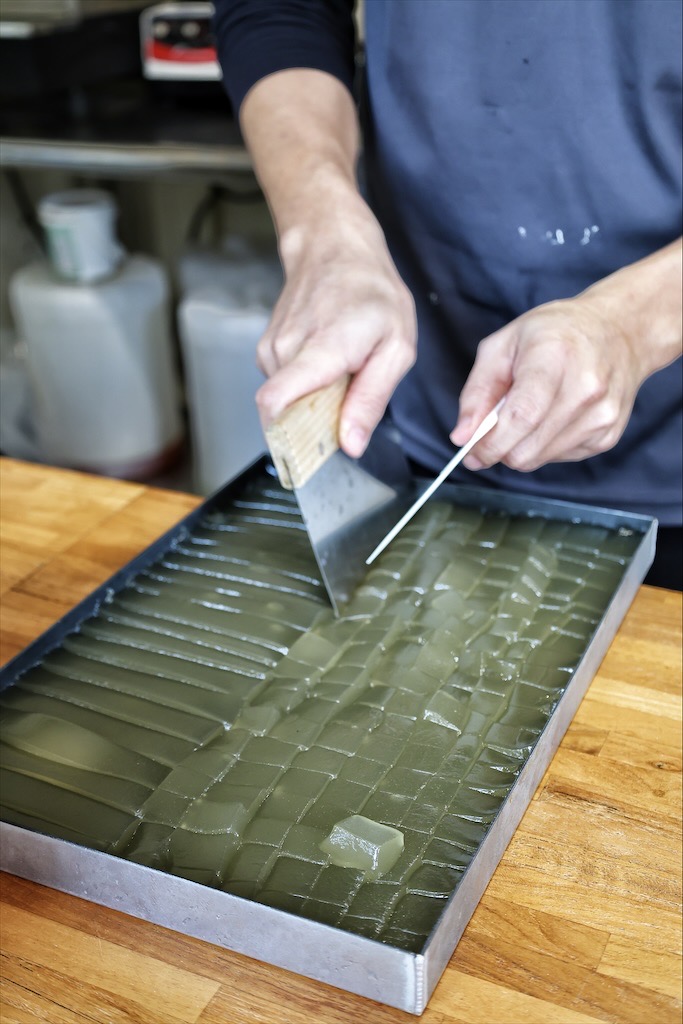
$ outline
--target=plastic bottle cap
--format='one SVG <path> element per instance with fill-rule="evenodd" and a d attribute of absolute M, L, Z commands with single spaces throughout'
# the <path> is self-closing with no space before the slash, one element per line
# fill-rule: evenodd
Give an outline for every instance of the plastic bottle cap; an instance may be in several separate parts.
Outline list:
<path fill-rule="evenodd" d="M 92 282 L 110 275 L 114 272 L 124 256 L 124 252 L 115 235 L 116 203 L 110 194 L 102 190 L 86 189 L 75 189 L 48 195 L 41 200 L 38 206 L 38 218 L 45 231 L 50 259 L 55 271 L 62 277 L 83 282 Z"/>

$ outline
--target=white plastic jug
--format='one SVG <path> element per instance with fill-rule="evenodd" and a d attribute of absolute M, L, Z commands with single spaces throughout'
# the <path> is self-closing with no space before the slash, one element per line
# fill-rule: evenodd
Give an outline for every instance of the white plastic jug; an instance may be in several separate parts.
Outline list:
<path fill-rule="evenodd" d="M 256 347 L 269 322 L 271 312 L 282 284 L 282 274 L 277 257 L 249 246 L 248 242 L 227 239 L 221 250 L 199 245 L 188 250 L 181 259 L 179 277 L 184 294 L 178 309 L 178 325 L 185 371 L 186 391 L 193 455 L 195 489 L 202 494 L 212 493 L 267 449 L 253 396 L 264 379 L 256 366 Z"/>
<path fill-rule="evenodd" d="M 180 392 L 170 327 L 169 289 L 163 266 L 147 256 L 128 257 L 113 275 L 92 284 L 63 279 L 47 262 L 40 260 L 18 271 L 10 282 L 10 301 L 18 332 L 26 345 L 36 439 L 46 462 L 133 479 L 144 479 L 171 464 L 179 449 L 183 432 L 180 411 Z"/>
<path fill-rule="evenodd" d="M 179 329 L 185 368 L 186 388 L 193 452 L 195 487 L 201 494 L 209 494 L 236 475 L 266 449 L 254 397 L 263 379 L 255 360 L 256 346 L 268 323 L 270 313 L 262 308 L 236 313 L 230 297 L 220 290 L 208 289 L 192 295 L 181 302 L 179 309 Z"/>

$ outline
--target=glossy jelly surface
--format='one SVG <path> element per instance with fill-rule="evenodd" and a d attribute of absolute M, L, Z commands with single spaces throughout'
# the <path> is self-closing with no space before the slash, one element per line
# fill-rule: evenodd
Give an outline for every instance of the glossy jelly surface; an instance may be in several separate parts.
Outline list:
<path fill-rule="evenodd" d="M 409 950 L 418 952 L 473 857 L 562 694 L 641 538 L 635 533 L 530 516 L 514 517 L 441 503 L 428 504 L 371 569 L 340 620 L 332 616 L 295 502 L 265 477 L 248 485 L 228 512 L 214 513 L 109 601 L 0 697 L 2 720 L 0 796 L 4 820 L 135 861 Z"/>

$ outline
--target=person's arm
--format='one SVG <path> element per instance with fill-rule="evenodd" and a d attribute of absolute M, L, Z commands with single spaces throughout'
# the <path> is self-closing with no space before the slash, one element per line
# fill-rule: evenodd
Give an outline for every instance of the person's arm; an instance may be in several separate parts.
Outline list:
<path fill-rule="evenodd" d="M 682 354 L 682 248 L 681 239 L 601 280 L 574 298 L 549 303 L 531 310 L 481 342 L 472 371 L 461 395 L 458 421 L 450 437 L 456 445 L 464 444 L 478 423 L 503 396 L 507 395 L 497 426 L 463 463 L 474 470 L 500 463 L 527 472 L 549 462 L 581 460 L 614 447 L 626 427 L 638 389 L 646 378 Z"/>
<path fill-rule="evenodd" d="M 270 324 L 258 348 L 259 364 L 269 378 L 256 396 L 264 426 L 298 398 L 349 373 L 353 375 L 340 422 L 340 443 L 350 455 L 361 455 L 398 382 L 414 361 L 416 332 L 413 300 L 392 263 L 379 225 L 357 190 L 355 171 L 359 140 L 356 110 L 350 93 L 336 78 L 314 69 L 291 69 L 260 80 L 249 93 L 241 108 L 241 125 L 276 226 L 286 282 Z"/>
<path fill-rule="evenodd" d="M 241 127 L 277 230 L 286 283 L 268 329 L 258 348 L 258 362 L 269 379 L 256 396 L 264 427 L 296 399 L 350 372 L 353 376 L 340 421 L 340 441 L 350 455 L 361 454 L 394 389 L 414 359 L 416 326 L 412 299 L 395 270 L 378 223 L 360 196 L 355 179 L 360 133 L 352 94 L 354 45 L 353 0 L 216 0 L 214 26 L 226 89 L 240 117 Z"/>

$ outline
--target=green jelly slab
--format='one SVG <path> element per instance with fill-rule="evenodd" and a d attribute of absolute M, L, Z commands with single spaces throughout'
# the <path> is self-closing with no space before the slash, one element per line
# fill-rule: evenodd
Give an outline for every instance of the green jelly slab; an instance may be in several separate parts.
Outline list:
<path fill-rule="evenodd" d="M 227 511 L 211 511 L 166 554 L 138 575 L 0 697 L 3 815 L 6 820 L 407 949 L 419 951 L 490 827 L 589 644 L 640 538 L 628 531 L 430 502 L 372 568 L 338 620 L 331 613 L 295 500 L 265 477 L 251 481 Z"/>

